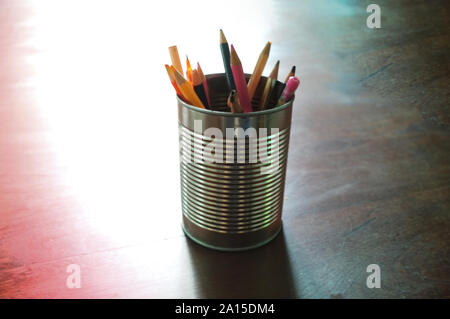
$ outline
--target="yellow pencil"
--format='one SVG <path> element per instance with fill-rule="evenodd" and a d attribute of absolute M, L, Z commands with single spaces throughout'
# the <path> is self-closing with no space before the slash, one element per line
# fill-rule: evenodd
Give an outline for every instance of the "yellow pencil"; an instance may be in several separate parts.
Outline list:
<path fill-rule="evenodd" d="M 260 78 L 262 74 L 270 53 L 271 42 L 269 41 L 264 48 L 261 53 L 256 64 L 253 72 L 247 86 L 250 100 L 251 101 L 253 97 L 259 82 Z"/>
<path fill-rule="evenodd" d="M 189 101 L 192 105 L 205 109 L 205 107 L 195 92 L 191 84 L 177 71 L 175 73 L 175 79 L 178 86 L 178 87 L 182 93 Z"/>
<path fill-rule="evenodd" d="M 269 95 L 275 84 L 277 80 L 279 67 L 280 61 L 278 60 L 275 65 L 272 71 L 267 79 L 262 96 L 260 101 L 259 110 L 264 110 L 265 106 L 266 106 Z"/>
<path fill-rule="evenodd" d="M 170 46 L 169 49 L 169 51 L 172 63 L 176 70 L 182 74 L 183 74 L 183 70 L 181 62 L 179 56 L 177 48 L 177 46 Z"/>

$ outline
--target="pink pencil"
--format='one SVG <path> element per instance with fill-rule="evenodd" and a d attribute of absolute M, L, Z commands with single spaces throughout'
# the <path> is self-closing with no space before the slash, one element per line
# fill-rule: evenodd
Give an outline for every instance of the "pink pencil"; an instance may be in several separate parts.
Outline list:
<path fill-rule="evenodd" d="M 230 62 L 234 80 L 236 87 L 240 100 L 241 106 L 245 114 L 246 113 L 252 112 L 252 107 L 251 102 L 249 96 L 247 85 L 241 62 L 235 50 L 233 45 L 231 45 L 231 53 Z"/>
<path fill-rule="evenodd" d="M 284 89 L 280 98 L 277 105 L 281 105 L 287 103 L 294 96 L 295 92 L 298 87 L 300 83 L 300 80 L 295 76 L 290 76 L 288 80 L 285 89 Z"/>
<path fill-rule="evenodd" d="M 202 78 L 202 82 L 206 95 L 207 100 L 209 105 L 211 106 L 211 103 L 209 93 L 207 82 L 203 72 L 201 68 L 199 63 L 197 63 L 197 69 L 199 73 L 201 78 Z"/>

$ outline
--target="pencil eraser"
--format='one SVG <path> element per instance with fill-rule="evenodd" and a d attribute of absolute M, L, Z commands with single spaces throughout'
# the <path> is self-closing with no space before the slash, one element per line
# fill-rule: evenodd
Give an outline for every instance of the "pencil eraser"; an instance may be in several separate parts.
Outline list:
<path fill-rule="evenodd" d="M 290 76 L 286 84 L 286 86 L 282 94 L 282 99 L 286 101 L 290 100 L 294 95 L 295 91 L 298 87 L 300 83 L 300 80 L 295 76 Z"/>
<path fill-rule="evenodd" d="M 295 76 L 290 76 L 286 85 L 286 88 L 287 92 L 291 93 L 295 92 L 295 91 L 298 87 L 300 83 L 300 80 Z"/>

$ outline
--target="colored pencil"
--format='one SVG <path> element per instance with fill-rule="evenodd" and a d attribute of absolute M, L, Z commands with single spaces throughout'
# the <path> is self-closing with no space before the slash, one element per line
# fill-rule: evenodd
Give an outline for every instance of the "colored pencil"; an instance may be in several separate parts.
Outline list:
<path fill-rule="evenodd" d="M 192 85 L 193 81 L 192 83 L 192 68 L 190 62 L 188 58 L 188 56 L 186 56 L 186 77 L 190 84 Z"/>
<path fill-rule="evenodd" d="M 234 81 L 232 72 L 230 64 L 230 56 L 229 45 L 221 28 L 220 31 L 220 48 L 226 76 L 228 86 L 229 90 L 235 89 L 236 87 Z"/>
<path fill-rule="evenodd" d="M 202 78 L 202 81 L 206 95 L 206 96 L 209 106 L 211 106 L 211 102 L 209 94 L 209 91 L 206 78 L 201 68 L 199 63 L 197 63 L 197 69 L 201 78 Z"/>
<path fill-rule="evenodd" d="M 276 101 L 277 101 L 280 99 L 281 95 L 285 88 L 288 81 L 291 76 L 295 76 L 296 66 L 293 66 L 287 76 L 284 82 L 285 83 L 280 84 L 276 84 L 276 86 L 280 86 L 280 88 L 276 90 L 278 91 L 276 92 L 281 92 L 277 94 L 279 95 L 278 96 L 274 96 L 274 100 Z M 273 100 L 271 96 L 271 99 L 269 100 Z"/>
<path fill-rule="evenodd" d="M 192 105 L 199 107 L 204 109 L 205 108 L 203 104 L 199 98 L 198 97 L 193 88 L 185 78 L 177 71 L 175 73 L 175 79 L 177 84 L 179 88 L 182 93 Z"/>
<path fill-rule="evenodd" d="M 227 106 L 231 109 L 232 113 L 241 113 L 243 112 L 242 108 L 240 104 L 239 97 L 236 90 L 232 89 L 227 100 Z"/>
<path fill-rule="evenodd" d="M 169 51 L 172 63 L 176 70 L 182 74 L 183 74 L 183 70 L 179 56 L 177 48 L 177 46 L 170 46 L 169 49 Z"/>
<path fill-rule="evenodd" d="M 260 102 L 259 108 L 260 112 L 262 109 L 263 111 L 266 106 L 268 99 L 269 95 L 275 84 L 277 80 L 279 67 L 280 61 L 278 60 L 275 65 L 272 71 L 267 79 L 263 92 Z"/>
<path fill-rule="evenodd" d="M 207 109 L 210 109 L 206 96 L 206 92 L 205 92 L 201 77 L 197 69 L 194 69 L 192 73 L 193 82 L 193 86 L 194 90 L 204 105 Z"/>
<path fill-rule="evenodd" d="M 235 50 L 233 45 L 231 45 L 230 63 L 237 92 L 239 95 L 240 101 L 244 112 L 247 113 L 252 112 L 252 108 L 249 96 L 245 78 L 242 65 L 240 60 Z"/>
<path fill-rule="evenodd" d="M 294 95 L 295 91 L 298 87 L 300 83 L 300 80 L 295 76 L 292 77 L 291 76 L 287 82 L 285 89 L 284 89 L 280 98 L 277 105 L 281 105 L 284 104 L 290 100 Z"/>
<path fill-rule="evenodd" d="M 175 80 L 175 78 L 174 73 L 169 65 L 165 64 L 165 67 L 168 74 L 170 80 L 172 84 L 175 89 L 177 94 L 181 99 L 185 100 L 185 99 L 178 86 Z"/>
<path fill-rule="evenodd" d="M 285 79 L 284 83 L 286 84 L 291 76 L 295 76 L 296 68 L 295 64 L 294 67 L 293 65 L 289 73 Z"/>
<path fill-rule="evenodd" d="M 253 97 L 266 64 L 269 56 L 271 46 L 271 42 L 269 41 L 263 49 L 258 59 L 253 72 L 250 79 L 248 83 L 248 93 L 250 100 L 251 101 Z"/>

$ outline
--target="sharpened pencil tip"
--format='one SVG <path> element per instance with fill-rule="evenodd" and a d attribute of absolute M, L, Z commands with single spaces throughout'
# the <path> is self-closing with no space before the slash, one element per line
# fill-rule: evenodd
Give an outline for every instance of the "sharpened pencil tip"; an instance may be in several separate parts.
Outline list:
<path fill-rule="evenodd" d="M 192 82 L 194 86 L 200 85 L 202 83 L 202 79 L 200 74 L 198 70 L 196 69 L 194 69 L 193 71 L 192 80 L 193 78 Z"/>
<path fill-rule="evenodd" d="M 280 60 L 278 60 L 275 65 L 272 71 L 269 76 L 269 77 L 273 79 L 277 79 L 278 75 L 279 66 L 280 64 Z"/>
<path fill-rule="evenodd" d="M 271 43 L 272 42 L 268 41 L 263 50 L 262 53 L 263 54 L 269 55 L 270 50 L 271 46 Z"/>
<path fill-rule="evenodd" d="M 230 64 L 233 65 L 241 65 L 241 62 L 233 45 L 231 45 L 230 60 Z"/>
<path fill-rule="evenodd" d="M 223 44 L 223 43 L 227 43 L 227 40 L 222 29 L 220 29 L 220 43 Z"/>

